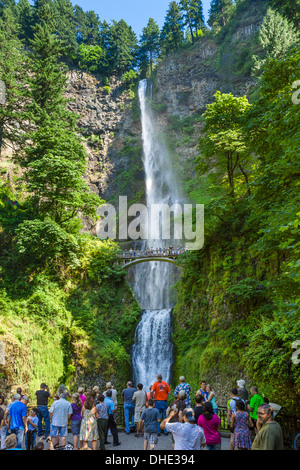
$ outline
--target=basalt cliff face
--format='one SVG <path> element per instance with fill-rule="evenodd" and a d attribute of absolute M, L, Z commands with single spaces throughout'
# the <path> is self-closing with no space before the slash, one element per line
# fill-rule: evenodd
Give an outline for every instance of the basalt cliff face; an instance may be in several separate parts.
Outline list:
<path fill-rule="evenodd" d="M 213 101 L 217 90 L 238 96 L 249 95 L 255 85 L 246 66 L 247 59 L 245 51 L 256 35 L 263 18 L 263 14 L 252 12 L 240 20 L 237 26 L 223 42 L 210 39 L 199 40 L 193 47 L 168 56 L 159 63 L 153 78 L 153 109 L 162 137 L 166 142 L 178 177 L 182 182 L 186 199 L 193 199 L 190 189 L 194 184 L 194 161 L 197 154 L 198 141 L 202 127 L 201 116 L 207 104 Z M 88 157 L 88 165 L 87 178 L 91 188 L 105 200 L 117 204 L 119 196 L 127 196 L 129 201 L 144 202 L 144 174 L 142 160 L 141 128 L 137 93 L 127 90 L 117 78 L 111 79 L 109 90 L 101 85 L 101 77 L 93 76 L 80 70 L 73 70 L 68 71 L 68 87 L 66 96 L 72 100 L 68 107 L 79 115 L 79 131 L 83 137 Z"/>

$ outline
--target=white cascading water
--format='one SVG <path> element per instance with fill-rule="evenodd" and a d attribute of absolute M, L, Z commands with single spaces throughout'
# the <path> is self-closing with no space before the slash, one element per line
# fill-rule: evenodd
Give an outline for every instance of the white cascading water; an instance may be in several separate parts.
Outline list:
<path fill-rule="evenodd" d="M 134 378 L 136 383 L 142 383 L 146 390 L 156 379 L 157 374 L 162 374 L 164 380 L 170 383 L 173 358 L 172 329 L 172 309 L 176 302 L 172 287 L 178 278 L 178 268 L 172 264 L 166 262 L 152 261 L 139 264 L 131 269 L 133 291 L 143 311 L 142 318 L 135 332 L 135 340 L 132 351 L 132 361 Z M 146 204 L 149 212 L 150 207 L 155 204 L 159 206 L 166 205 L 171 206 L 179 201 L 179 195 L 178 188 L 168 152 L 158 133 L 147 97 L 147 80 L 142 80 L 139 85 L 139 95 L 141 114 L 143 149 L 143 159 L 145 174 L 146 196 Z M 163 240 L 160 232 L 160 239 L 143 241 L 140 249 L 175 247 L 179 245 L 181 241 Z M 161 221 L 159 217 L 149 222 L 161 227 Z"/>

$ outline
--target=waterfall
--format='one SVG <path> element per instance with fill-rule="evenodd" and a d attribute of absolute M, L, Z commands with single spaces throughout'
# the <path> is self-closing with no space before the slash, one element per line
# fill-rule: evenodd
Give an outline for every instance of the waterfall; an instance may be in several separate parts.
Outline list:
<path fill-rule="evenodd" d="M 142 318 L 135 332 L 135 339 L 132 352 L 132 362 L 135 382 L 143 383 L 145 389 L 152 385 L 158 373 L 162 374 L 163 380 L 170 381 L 173 358 L 173 348 L 171 336 L 172 332 L 172 309 L 177 302 L 171 289 L 178 277 L 178 267 L 166 262 L 151 261 L 140 264 L 131 269 L 133 291 L 143 311 Z M 162 208 L 166 203 L 170 206 L 179 202 L 179 194 L 178 187 L 167 149 L 156 127 L 147 96 L 147 80 L 142 80 L 139 85 L 139 97 L 141 112 L 143 151 L 143 161 L 145 173 L 146 203 L 148 208 L 155 204 Z M 144 241 L 140 249 L 155 248 L 165 248 L 171 245 L 178 247 L 179 241 L 174 245 L 174 239 L 163 240 L 160 233 L 160 238 Z M 156 226 L 161 227 L 162 220 L 158 217 L 151 222 Z"/>

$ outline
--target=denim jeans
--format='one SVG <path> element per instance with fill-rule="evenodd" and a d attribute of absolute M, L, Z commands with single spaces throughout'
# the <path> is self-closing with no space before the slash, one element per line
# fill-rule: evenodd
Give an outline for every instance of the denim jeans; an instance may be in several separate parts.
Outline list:
<path fill-rule="evenodd" d="M 217 444 L 212 444 L 206 445 L 206 450 L 221 450 L 221 443 Z"/>
<path fill-rule="evenodd" d="M 41 406 L 37 406 L 38 427 L 38 435 L 41 435 L 43 432 L 42 422 L 44 418 L 45 426 L 45 434 L 48 435 L 50 434 L 50 422 L 49 411 L 47 406 L 43 406 L 39 405 Z"/>
<path fill-rule="evenodd" d="M 7 435 L 7 431 L 8 429 L 6 425 L 5 425 L 0 428 L 0 447 L 2 450 L 5 446 L 4 443 Z"/>
<path fill-rule="evenodd" d="M 134 414 L 135 406 L 130 404 L 126 404 L 125 402 L 124 407 L 124 411 L 125 429 L 126 433 L 129 433 L 130 431 L 130 427 L 134 427 Z M 131 423 L 129 427 L 130 416 L 130 412 L 131 414 Z"/>
<path fill-rule="evenodd" d="M 162 414 L 162 419 L 163 421 L 166 417 L 166 411 L 168 407 L 168 402 L 163 400 L 156 400 L 155 403 L 155 408 L 160 412 L 158 413 Z M 157 423 L 157 431 L 159 435 L 161 433 L 160 424 L 161 423 Z M 165 432 L 163 433 L 168 434 L 166 430 L 163 431 Z"/>
<path fill-rule="evenodd" d="M 17 443 L 16 448 L 22 449 L 22 445 L 24 434 L 24 429 L 14 428 L 16 429 L 11 429 L 11 434 L 15 434 L 17 439 Z"/>

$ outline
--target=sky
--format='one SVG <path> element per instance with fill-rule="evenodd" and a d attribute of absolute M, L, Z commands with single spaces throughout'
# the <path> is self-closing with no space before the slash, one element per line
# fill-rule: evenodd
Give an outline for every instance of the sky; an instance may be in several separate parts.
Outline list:
<path fill-rule="evenodd" d="M 105 20 L 109 23 L 113 20 L 119 21 L 119 20 L 124 19 L 128 25 L 132 27 L 138 38 L 138 40 L 143 28 L 147 25 L 150 16 L 157 22 L 161 30 L 171 0 L 71 0 L 73 5 L 78 4 L 84 11 L 93 10 L 98 14 L 101 21 Z M 202 0 L 205 18 L 207 22 L 210 0 Z"/>

